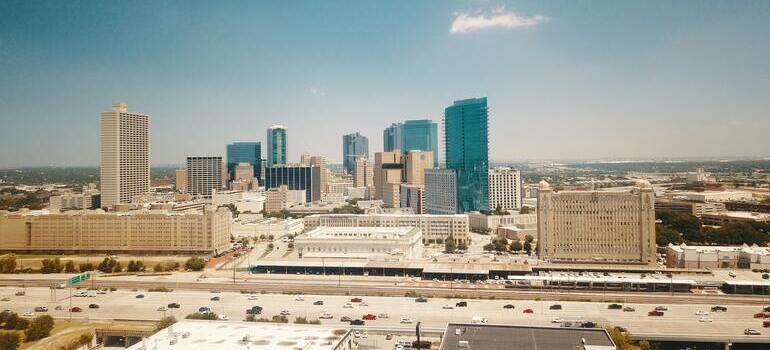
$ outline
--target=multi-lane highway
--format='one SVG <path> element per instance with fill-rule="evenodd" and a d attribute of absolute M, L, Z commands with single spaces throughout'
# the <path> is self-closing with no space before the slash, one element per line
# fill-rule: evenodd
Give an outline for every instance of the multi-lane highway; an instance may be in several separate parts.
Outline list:
<path fill-rule="evenodd" d="M 326 324 L 348 325 L 339 321 L 341 317 L 361 318 L 365 314 L 388 314 L 389 318 L 365 322 L 367 326 L 404 326 L 399 320 L 406 318 L 421 322 L 427 327 L 441 328 L 448 322 L 470 322 L 474 316 L 487 318 L 490 323 L 522 325 L 552 325 L 555 318 L 567 321 L 583 320 L 626 327 L 633 333 L 642 335 L 671 336 L 702 335 L 717 340 L 729 338 L 738 343 L 743 339 L 770 341 L 770 330 L 758 336 L 746 336 L 742 333 L 746 327 L 763 331 L 762 320 L 753 318 L 753 314 L 761 310 L 760 306 L 725 304 L 729 309 L 725 312 L 710 312 L 711 305 L 667 304 L 668 309 L 663 317 L 651 317 L 646 314 L 659 304 L 624 303 L 637 311 L 608 310 L 607 303 L 589 302 L 564 302 L 521 300 L 488 300 L 466 299 L 468 307 L 454 307 L 459 299 L 431 298 L 425 303 L 417 303 L 414 298 L 396 297 L 362 296 L 366 306 L 354 302 L 352 308 L 343 307 L 353 296 L 333 295 L 303 295 L 299 301 L 295 295 L 273 294 L 244 294 L 237 292 L 212 293 L 207 291 L 178 290 L 168 293 L 139 290 L 135 292 L 124 289 L 95 296 L 72 298 L 72 305 L 80 307 L 84 311 L 71 314 L 76 318 L 105 319 L 158 319 L 165 315 L 174 315 L 180 318 L 204 306 L 219 314 L 225 314 L 232 320 L 242 320 L 245 316 L 245 309 L 255 305 L 263 307 L 262 315 L 269 318 L 285 310 L 290 312 L 289 319 L 300 316 L 316 320 L 325 310 L 333 315 L 332 320 L 321 320 Z M 51 299 L 51 290 L 44 288 L 26 288 L 26 296 L 13 296 L 19 288 L 3 287 L 0 291 L 0 297 L 10 298 L 1 306 L 22 314 L 33 310 L 35 306 L 46 306 L 52 316 L 60 318 L 70 317 L 68 310 L 70 301 L 68 291 L 58 291 L 55 300 Z M 175 302 L 182 308 L 159 311 L 160 307 Z M 551 310 L 550 306 L 559 303 L 563 310 Z M 99 304 L 99 309 L 90 309 L 88 304 Z M 709 312 L 709 316 L 695 315 L 700 311 Z M 709 318 L 712 322 L 700 322 L 703 317 Z M 443 309 L 444 305 L 451 305 L 453 309 Z M 323 305 L 313 305 L 317 301 L 323 301 Z M 144 298 L 136 298 L 137 294 L 143 294 Z M 524 309 L 531 309 L 532 313 L 525 313 Z M 514 308 L 503 308 L 510 303 Z M 220 301 L 211 301 L 217 295 Z"/>

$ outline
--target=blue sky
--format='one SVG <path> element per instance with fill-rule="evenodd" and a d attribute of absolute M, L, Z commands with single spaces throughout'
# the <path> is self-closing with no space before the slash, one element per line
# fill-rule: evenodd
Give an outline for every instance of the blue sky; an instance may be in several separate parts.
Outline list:
<path fill-rule="evenodd" d="M 224 155 L 225 144 L 232 141 L 264 141 L 266 127 L 279 123 L 289 126 L 290 161 L 307 151 L 327 156 L 333 162 L 341 161 L 341 135 L 358 130 L 370 139 L 371 152 L 382 150 L 382 129 L 396 121 L 414 118 L 440 119 L 444 108 L 459 99 L 488 95 L 490 107 L 490 157 L 495 160 L 605 158 L 769 156 L 770 144 L 770 1 L 268 1 L 4 1 L 0 2 L 0 166 L 41 165 L 99 165 L 98 115 L 116 100 L 127 101 L 130 110 L 151 114 L 152 164 L 181 164 L 187 155 Z"/>

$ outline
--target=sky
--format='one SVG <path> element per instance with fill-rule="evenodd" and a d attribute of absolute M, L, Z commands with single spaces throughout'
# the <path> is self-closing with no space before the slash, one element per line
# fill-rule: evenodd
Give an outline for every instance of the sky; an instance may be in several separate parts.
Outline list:
<path fill-rule="evenodd" d="M 332 162 L 342 162 L 342 134 L 358 131 L 369 137 L 370 153 L 382 150 L 382 130 L 392 123 L 409 119 L 432 119 L 440 124 L 444 108 L 459 99 L 488 96 L 490 112 L 490 159 L 497 160 L 700 157 L 770 157 L 770 1 L 483 1 L 365 1 L 76 1 L 5 0 L 0 2 L 0 167 L 50 165 L 99 165 L 99 113 L 109 109 L 113 101 L 126 101 L 130 110 L 151 115 L 151 164 L 183 164 L 185 156 L 224 155 L 226 144 L 235 141 L 263 141 L 268 126 L 281 123 L 289 128 L 289 161 L 298 161 L 302 152 L 324 155 Z"/>

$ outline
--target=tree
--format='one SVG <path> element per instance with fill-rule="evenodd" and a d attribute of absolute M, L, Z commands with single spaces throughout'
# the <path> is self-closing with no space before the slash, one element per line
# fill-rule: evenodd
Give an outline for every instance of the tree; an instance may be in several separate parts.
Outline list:
<path fill-rule="evenodd" d="M 532 208 L 528 206 L 522 206 L 519 212 L 521 214 L 530 214 L 532 212 Z"/>
<path fill-rule="evenodd" d="M 527 241 L 525 241 L 523 245 L 523 248 L 526 253 L 526 254 L 530 255 L 532 251 L 532 243 Z"/>
<path fill-rule="evenodd" d="M 49 315 L 43 315 L 39 316 L 32 320 L 25 332 L 25 341 L 32 341 L 48 337 L 50 333 L 54 326 L 54 319 Z"/>
<path fill-rule="evenodd" d="M 95 268 L 93 264 L 94 263 L 81 263 L 83 264 L 79 264 L 78 269 L 80 272 L 93 271 Z"/>
<path fill-rule="evenodd" d="M 293 242 L 289 242 L 287 246 L 288 249 L 292 249 L 294 248 L 294 244 Z"/>
<path fill-rule="evenodd" d="M 467 251 L 468 247 L 466 243 L 462 242 L 457 245 L 457 249 L 463 251 Z"/>
<path fill-rule="evenodd" d="M 9 350 L 15 350 L 19 348 L 21 343 L 21 338 L 18 332 L 10 331 L 0 331 L 0 349 Z"/>
<path fill-rule="evenodd" d="M 176 323 L 177 319 L 173 316 L 168 316 L 162 318 L 156 323 L 155 328 L 156 331 L 159 331 L 168 327 Z"/>
<path fill-rule="evenodd" d="M 523 250 L 523 246 L 521 242 L 518 240 L 516 240 L 512 242 L 509 247 L 509 250 L 515 252 L 519 252 Z"/>
<path fill-rule="evenodd" d="M 104 273 L 108 273 L 112 272 L 112 266 L 110 266 L 110 264 L 111 258 L 105 257 L 102 261 L 97 267 L 99 271 Z"/>
<path fill-rule="evenodd" d="M 449 236 L 445 241 L 445 252 L 454 252 L 457 248 L 457 246 L 453 237 Z"/>
<path fill-rule="evenodd" d="M 153 271 L 156 272 L 164 272 L 164 267 L 161 263 L 157 263 L 153 268 Z"/>
<path fill-rule="evenodd" d="M 64 266 L 64 272 L 67 273 L 72 273 L 77 272 L 76 267 L 73 261 L 71 260 L 69 260 Z"/>
<path fill-rule="evenodd" d="M 135 260 L 130 260 L 127 266 L 127 271 L 130 272 L 135 272 L 137 271 L 135 262 L 133 261 Z"/>
<path fill-rule="evenodd" d="M 681 234 L 668 226 L 660 224 L 656 224 L 656 244 L 659 246 L 667 246 L 668 244 L 672 244 L 677 245 L 682 243 L 683 241 Z"/>
<path fill-rule="evenodd" d="M 640 349 L 643 350 L 652 350 L 650 342 L 646 340 L 640 340 L 638 344 Z"/>
<path fill-rule="evenodd" d="M 495 245 L 493 243 L 489 243 L 485 245 L 484 244 L 483 248 L 485 251 L 489 251 L 490 252 L 494 250 L 495 250 Z"/>
<path fill-rule="evenodd" d="M 706 238 L 701 229 L 702 225 L 701 221 L 693 215 L 684 213 L 674 212 L 670 210 L 656 210 L 656 218 L 661 220 L 662 224 L 667 226 L 674 230 L 674 231 L 682 233 L 683 239 L 688 242 L 699 243 L 704 243 Z"/>
<path fill-rule="evenodd" d="M 90 345 L 92 342 L 94 337 L 94 333 L 85 333 L 80 335 L 77 341 L 81 346 L 89 346 L 90 349 Z"/>
<path fill-rule="evenodd" d="M 55 273 L 59 273 L 65 268 L 62 264 L 60 259 L 58 257 L 53 259 L 46 258 L 41 261 L 42 265 L 41 269 L 41 273 L 46 274 Z"/>
<path fill-rule="evenodd" d="M 203 270 L 205 266 L 205 262 L 202 258 L 198 257 L 190 257 L 185 263 L 185 268 L 194 271 L 201 271 Z"/>
<path fill-rule="evenodd" d="M 526 236 L 525 234 L 525 241 L 531 243 L 534 241 L 534 237 L 531 235 L 527 234 Z"/>
<path fill-rule="evenodd" d="M 112 272 L 122 272 L 123 270 L 122 264 L 120 262 L 116 262 L 113 266 L 112 268 Z"/>
<path fill-rule="evenodd" d="M 627 332 L 621 332 L 617 327 L 607 326 L 606 329 L 611 338 L 614 342 L 619 350 L 625 350 L 630 348 L 630 334 Z"/>
<path fill-rule="evenodd" d="M 11 255 L 6 257 L 0 258 L 0 273 L 13 273 L 16 269 L 17 264 L 16 261 L 16 257 Z"/>
<path fill-rule="evenodd" d="M 501 252 L 508 250 L 508 242 L 506 238 L 504 237 L 497 237 L 492 240 L 492 244 L 494 245 L 494 250 Z"/>

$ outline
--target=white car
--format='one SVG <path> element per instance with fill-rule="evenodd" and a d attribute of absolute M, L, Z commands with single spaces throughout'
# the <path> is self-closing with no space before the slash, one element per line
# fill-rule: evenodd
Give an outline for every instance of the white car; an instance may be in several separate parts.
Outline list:
<path fill-rule="evenodd" d="M 377 315 L 378 318 L 383 319 L 390 319 L 389 314 L 385 313 L 381 313 Z"/>
<path fill-rule="evenodd" d="M 34 317 L 34 312 L 26 312 L 21 316 L 26 317 Z"/>
<path fill-rule="evenodd" d="M 219 316 L 218 314 L 218 319 L 221 320 L 225 321 L 229 320 L 229 317 L 228 316 L 224 314 L 220 314 Z"/>
<path fill-rule="evenodd" d="M 295 301 L 304 301 L 304 298 L 301 296 L 297 296 L 295 299 Z"/>
<path fill-rule="evenodd" d="M 408 318 L 401 318 L 400 321 L 401 324 L 412 324 L 414 321 L 412 319 Z"/>
<path fill-rule="evenodd" d="M 704 311 L 700 310 L 702 311 L 697 311 L 695 314 L 695 315 L 700 316 L 708 316 L 709 314 L 708 312 Z"/>
<path fill-rule="evenodd" d="M 162 306 L 158 308 L 157 311 L 167 311 L 167 308 L 163 306 Z"/>
<path fill-rule="evenodd" d="M 365 302 L 363 301 L 359 303 L 359 306 L 370 306 Z"/>
<path fill-rule="evenodd" d="M 331 313 L 327 312 L 323 312 L 319 317 L 321 319 L 333 319 L 333 315 Z"/>
<path fill-rule="evenodd" d="M 699 322 L 709 323 L 714 321 L 711 318 L 707 317 L 701 317 L 699 320 Z"/>
<path fill-rule="evenodd" d="M 361 337 L 361 333 L 357 330 L 355 331 L 354 332 L 354 336 L 355 338 L 359 338 Z"/>
<path fill-rule="evenodd" d="M 291 315 L 290 311 L 288 310 L 282 310 L 280 313 L 281 316 L 286 316 Z"/>
<path fill-rule="evenodd" d="M 350 303 L 345 303 L 343 306 L 343 308 L 353 308 L 353 305 Z"/>
<path fill-rule="evenodd" d="M 557 318 L 552 319 L 551 322 L 552 323 L 562 323 L 562 319 L 561 319 L 557 317 Z"/>
<path fill-rule="evenodd" d="M 258 300 L 258 297 L 254 295 L 252 295 L 248 297 L 248 300 Z"/>
<path fill-rule="evenodd" d="M 442 309 L 454 309 L 454 306 L 453 306 L 449 304 L 444 304 L 442 307 Z"/>

